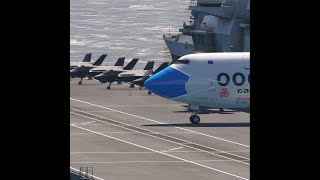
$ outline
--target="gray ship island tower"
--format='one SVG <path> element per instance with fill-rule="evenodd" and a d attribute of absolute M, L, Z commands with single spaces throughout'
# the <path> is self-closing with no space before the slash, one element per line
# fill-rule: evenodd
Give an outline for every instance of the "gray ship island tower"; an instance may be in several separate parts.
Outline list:
<path fill-rule="evenodd" d="M 188 10 L 191 10 L 190 22 L 183 22 L 183 28 L 179 30 L 180 34 L 172 35 L 164 35 L 163 38 L 172 56 L 173 62 L 182 56 L 189 54 L 203 52 L 250 52 L 250 0 L 191 0 Z"/>

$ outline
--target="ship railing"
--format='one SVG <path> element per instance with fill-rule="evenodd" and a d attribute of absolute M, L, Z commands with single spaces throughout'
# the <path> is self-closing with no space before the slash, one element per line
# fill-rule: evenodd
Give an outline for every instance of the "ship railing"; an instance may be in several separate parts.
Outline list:
<path fill-rule="evenodd" d="M 235 0 L 225 0 L 223 4 L 223 6 L 236 6 L 236 2 L 238 1 Z"/>
<path fill-rule="evenodd" d="M 222 4 L 222 6 L 236 6 L 236 4 L 237 0 L 225 0 L 221 2 Z M 198 4 L 198 0 L 190 0 L 190 6 L 200 6 Z"/>
<path fill-rule="evenodd" d="M 201 32 L 215 32 L 215 28 L 211 27 L 202 27 L 198 30 Z"/>

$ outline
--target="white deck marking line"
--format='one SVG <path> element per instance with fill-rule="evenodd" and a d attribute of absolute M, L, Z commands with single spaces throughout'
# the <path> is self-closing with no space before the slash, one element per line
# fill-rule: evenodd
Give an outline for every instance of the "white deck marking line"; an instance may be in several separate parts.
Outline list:
<path fill-rule="evenodd" d="M 89 175 L 99 180 L 105 180 L 103 179 L 93 175 Z M 74 168 L 70 166 L 70 168 L 74 170 L 75 171 L 79 172 L 79 170 Z"/>
<path fill-rule="evenodd" d="M 95 121 L 91 121 L 89 122 L 81 123 L 81 125 L 88 124 L 93 122 L 97 122 Z"/>
<path fill-rule="evenodd" d="M 108 112 L 112 113 L 115 111 L 87 111 L 90 112 L 107 112 L 110 113 Z"/>
<path fill-rule="evenodd" d="M 122 163 L 188 163 L 185 161 L 117 161 L 107 162 L 109 161 L 105 162 L 88 162 L 77 161 L 73 162 L 69 162 L 72 163 L 77 163 L 94 164 L 105 164 Z M 197 160 L 195 161 L 192 162 L 219 162 L 232 161 L 230 160 Z"/>
<path fill-rule="evenodd" d="M 92 126 L 96 125 L 100 125 L 109 126 L 108 124 L 76 124 L 77 125 L 86 125 L 91 126 L 92 125 Z"/>
<path fill-rule="evenodd" d="M 93 118 L 83 115 L 73 112 L 71 112 L 71 113 L 84 117 L 102 122 L 109 125 L 113 126 L 117 126 L 122 127 L 125 129 L 126 129 L 139 133 L 146 134 L 153 137 L 152 134 L 163 134 L 161 133 L 157 133 L 157 132 L 146 129 L 136 126 L 132 125 L 119 121 L 101 116 L 89 113 L 85 111 L 78 110 L 76 109 L 71 108 L 69 109 L 73 110 L 91 115 L 97 117 L 115 122 L 120 123 L 119 125 L 112 124 L 107 122 L 103 121 Z M 166 137 L 168 137 L 182 141 L 187 142 L 185 143 L 179 143 L 175 142 L 173 143 L 185 145 L 189 144 L 193 144 L 204 147 L 209 149 L 213 149 L 220 152 L 224 153 L 227 151 L 224 151 L 209 147 L 199 144 L 195 143 L 182 139 L 175 137 L 171 137 L 173 136 L 166 135 Z M 127 126 L 137 128 L 145 131 L 149 131 L 146 133 L 147 132 L 142 133 L 142 132 L 126 128 Z M 245 159 L 250 159 L 241 156 L 229 153 L 225 153 L 227 154 L 239 157 Z M 198 149 L 193 147 L 187 146 L 187 147 L 195 149 Z M 165 139 L 166 140 L 172 142 L 172 141 Z M 161 139 L 163 138 L 155 137 Z M 203 150 L 201 150 L 204 152 L 207 152 Z M 247 164 L 246 162 L 245 164 Z M 150 132 L 152 133 L 149 133 Z"/>
<path fill-rule="evenodd" d="M 222 141 L 223 141 L 239 145 L 241 146 L 250 147 L 250 146 L 239 143 L 232 141 L 221 138 L 214 136 L 213 136 L 198 132 L 183 128 L 171 125 L 166 124 L 162 122 L 139 116 L 124 112 L 113 109 L 98 105 L 87 102 L 72 98 L 69 99 L 80 102 L 94 106 L 99 107 L 101 108 L 110 110 L 124 114 L 135 117 L 149 121 L 158 123 L 159 124 L 164 124 L 168 126 L 174 127 L 180 129 L 191 132 L 205 136 L 221 140 Z"/>
<path fill-rule="evenodd" d="M 207 152 L 205 153 L 211 154 L 225 158 L 239 162 L 243 164 L 250 165 L 249 163 L 244 162 L 240 160 L 238 160 L 228 157 L 215 153 L 214 153 L 190 146 L 187 145 L 182 143 L 179 143 L 166 139 L 155 136 L 154 136 L 151 134 L 149 134 L 126 128 L 123 126 L 121 126 L 102 121 L 95 118 L 90 117 L 73 112 L 70 113 L 74 114 L 91 119 L 102 122 L 119 127 L 133 131 L 137 132 L 141 134 L 143 134 L 156 138 L 164 140 L 170 142 L 190 148 L 202 151 L 203 152 Z M 225 151 L 220 150 L 208 147 L 201 145 L 177 138 L 169 136 L 166 137 L 168 137 L 183 141 L 188 142 L 188 144 L 195 144 L 200 146 L 205 147 L 209 149 L 213 149 L 219 152 L 228 154 L 239 157 L 245 159 L 249 160 L 250 159 L 241 156 L 225 152 Z M 118 121 L 114 120 L 96 115 L 95 116 L 106 119 L 111 120 L 116 122 Z M 139 128 L 137 127 L 132 125 L 128 125 L 126 123 L 122 123 L 125 124 L 132 127 Z M 146 130 L 142 128 L 141 128 L 139 129 Z M 149 130 L 147 130 L 151 132 L 153 131 Z M 80 112 L 82 112 L 81 110 Z M 89 112 L 88 114 L 90 114 Z M 159 132 L 158 134 L 160 134 Z"/>
<path fill-rule="evenodd" d="M 127 152 L 70 152 L 70 154 L 137 154 L 141 153 L 141 154 L 145 153 L 147 154 L 152 153 L 156 153 L 154 152 L 145 151 L 139 152 L 134 152 L 131 151 Z M 173 151 L 169 153 L 190 153 L 199 152 L 204 153 L 201 151 Z M 249 150 L 243 150 L 241 151 L 226 151 L 229 152 L 249 152 Z"/>
<path fill-rule="evenodd" d="M 178 149 L 185 148 L 183 147 L 176 147 L 178 148 L 173 148 L 165 151 L 172 151 Z"/>
<path fill-rule="evenodd" d="M 190 132 L 155 132 L 159 134 L 161 133 L 162 134 L 181 134 L 179 133 L 185 134 L 192 133 Z M 115 133 L 119 133 L 122 134 L 120 133 L 129 134 L 136 134 L 139 132 L 99 132 L 102 133 L 112 133 L 110 134 Z M 74 134 L 95 134 L 93 133 L 70 133 L 71 135 Z M 74 122 L 73 124 L 75 124 Z"/>
<path fill-rule="evenodd" d="M 146 147 L 133 143 L 120 139 L 110 136 L 100 133 L 94 131 L 81 127 L 74 125 L 71 126 L 76 127 L 80 129 L 81 129 L 98 134 L 102 136 L 103 136 L 120 141 L 125 143 L 139 147 L 145 149 L 161 154 L 177 159 L 196 165 L 210 169 L 218 172 L 226 174 L 232 176 L 242 179 L 249 180 L 249 179 L 236 175 L 230 173 L 214 168 L 207 166 L 191 161 L 185 159 L 172 155 L 162 152 Z"/>
<path fill-rule="evenodd" d="M 159 107 L 157 106 L 165 106 L 163 107 L 172 106 L 181 106 L 184 104 L 177 104 L 175 105 L 102 105 L 105 106 L 139 106 L 144 107 L 155 106 Z M 70 105 L 73 106 L 93 106 L 91 105 Z"/>
<path fill-rule="evenodd" d="M 212 154 L 223 157 L 228 159 L 232 159 L 228 157 L 214 153 L 210 153 L 210 151 L 203 150 L 195 147 L 189 146 L 187 145 L 189 144 L 193 144 L 218 151 L 218 152 L 225 153 L 230 155 L 239 157 L 245 159 L 249 160 L 250 159 L 241 156 L 225 152 L 225 151 L 220 150 L 202 145 L 185 140 L 167 135 L 165 136 L 168 137 L 182 141 L 186 142 L 188 143 L 179 143 L 166 139 L 155 136 L 151 135 L 153 134 L 138 131 L 127 128 L 125 127 L 127 126 L 137 128 L 146 131 L 148 131 L 154 134 L 160 134 L 162 133 L 157 133 L 153 131 L 149 130 L 139 127 L 121 122 L 122 121 L 117 121 L 113 119 L 108 118 L 93 114 L 82 111 L 75 109 L 73 109 L 73 110 L 91 115 L 108 120 L 120 123 L 122 124 L 118 125 L 117 125 L 109 123 L 104 121 L 98 120 L 98 119 L 83 115 L 73 112 L 70 113 L 74 114 L 91 119 L 102 122 L 109 125 L 114 126 L 115 126 L 130 130 L 130 131 L 134 131 L 138 133 L 143 134 L 160 139 L 167 141 L 190 148 L 195 149 Z M 251 165 L 249 163 L 241 162 L 243 161 L 234 159 L 233 160 L 247 165 Z"/>

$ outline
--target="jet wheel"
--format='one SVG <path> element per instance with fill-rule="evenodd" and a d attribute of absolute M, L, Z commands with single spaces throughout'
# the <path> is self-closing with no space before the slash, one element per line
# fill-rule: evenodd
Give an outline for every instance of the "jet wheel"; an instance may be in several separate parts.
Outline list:
<path fill-rule="evenodd" d="M 107 88 L 108 89 L 110 89 L 109 85 Z"/>
<path fill-rule="evenodd" d="M 151 95 L 151 93 L 152 92 L 148 91 L 148 95 Z"/>
<path fill-rule="evenodd" d="M 194 124 L 198 124 L 200 121 L 200 117 L 196 115 L 191 115 L 190 120 L 190 122 Z"/>
<path fill-rule="evenodd" d="M 82 84 L 81 80 L 79 83 L 78 81 L 78 85 L 82 85 Z"/>

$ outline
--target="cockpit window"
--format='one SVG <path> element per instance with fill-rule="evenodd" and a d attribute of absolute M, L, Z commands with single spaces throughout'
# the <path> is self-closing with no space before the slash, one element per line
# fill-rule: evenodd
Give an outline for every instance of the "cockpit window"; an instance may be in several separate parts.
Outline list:
<path fill-rule="evenodd" d="M 178 60 L 174 63 L 177 64 L 189 64 L 190 62 L 190 60 Z"/>

